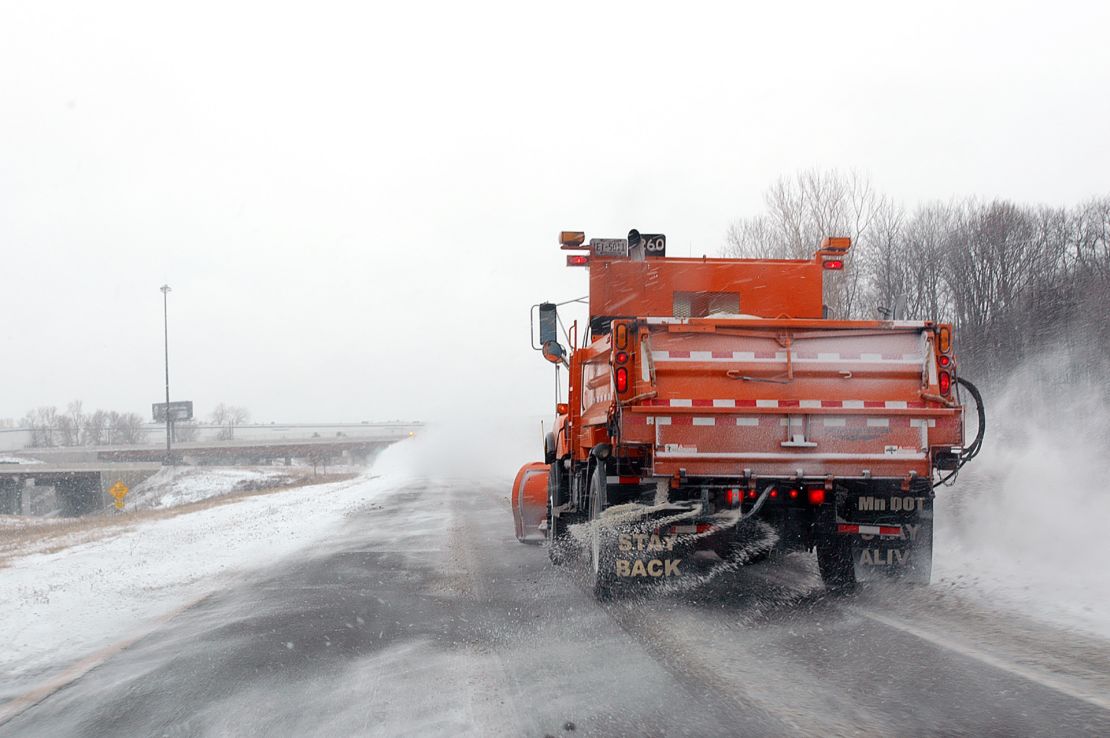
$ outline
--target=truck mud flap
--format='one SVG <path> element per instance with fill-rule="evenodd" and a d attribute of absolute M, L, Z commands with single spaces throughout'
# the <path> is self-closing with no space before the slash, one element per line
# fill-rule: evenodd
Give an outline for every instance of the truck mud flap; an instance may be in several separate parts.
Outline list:
<path fill-rule="evenodd" d="M 621 582 L 654 581 L 673 579 L 685 575 L 689 566 L 688 556 L 689 552 L 687 548 L 678 544 L 680 537 L 676 535 L 662 535 L 638 533 L 618 533 L 613 535 L 606 562 L 611 568 L 614 579 Z"/>
<path fill-rule="evenodd" d="M 894 581 L 916 584 L 929 584 L 931 577 L 933 534 L 932 510 L 915 517 L 914 522 L 902 524 L 903 534 L 901 539 L 863 533 L 852 535 L 852 553 L 856 582 L 871 582 Z"/>

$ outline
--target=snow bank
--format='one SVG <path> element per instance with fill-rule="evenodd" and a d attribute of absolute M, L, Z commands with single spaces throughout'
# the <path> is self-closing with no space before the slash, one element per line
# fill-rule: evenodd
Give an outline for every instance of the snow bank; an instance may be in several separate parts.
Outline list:
<path fill-rule="evenodd" d="M 232 492 L 285 485 L 296 480 L 301 476 L 276 469 L 248 469 L 233 467 L 167 467 L 135 487 L 126 498 L 128 509 L 139 509 L 172 507 L 228 494 Z"/>
<path fill-rule="evenodd" d="M 1107 459 L 1110 455 L 1110 411 L 1096 386 L 1077 386 L 1056 375 L 1060 369 L 1041 365 L 1019 373 L 1000 394 L 987 400 L 988 430 L 983 452 L 962 472 L 955 486 L 938 490 L 934 582 L 1022 612 L 1110 637 L 1110 537 L 1104 532 L 1110 516 L 1110 496 L 1107 492 Z"/>
<path fill-rule="evenodd" d="M 40 464 L 44 462 L 36 459 L 25 457 L 0 454 L 0 464 Z"/>
<path fill-rule="evenodd" d="M 233 504 L 208 508 L 160 520 L 143 522 L 112 537 L 72 547 L 53 554 L 37 554 L 14 559 L 8 568 L 0 569 L 0 630 L 5 636 L 0 654 L 0 699 L 11 697 L 55 670 L 95 650 L 139 632 L 159 616 L 222 587 L 225 576 L 270 564 L 329 537 L 350 514 L 366 506 L 391 484 L 383 479 L 363 479 L 297 488 L 260 496 L 245 497 Z"/>

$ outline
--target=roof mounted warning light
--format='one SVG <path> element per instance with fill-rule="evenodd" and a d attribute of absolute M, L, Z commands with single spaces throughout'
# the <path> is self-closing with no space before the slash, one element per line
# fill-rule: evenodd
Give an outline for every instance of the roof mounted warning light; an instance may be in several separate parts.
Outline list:
<path fill-rule="evenodd" d="M 585 233 L 577 231 L 560 231 L 559 241 L 562 249 L 567 250 L 587 250 L 589 247 L 585 245 Z"/>

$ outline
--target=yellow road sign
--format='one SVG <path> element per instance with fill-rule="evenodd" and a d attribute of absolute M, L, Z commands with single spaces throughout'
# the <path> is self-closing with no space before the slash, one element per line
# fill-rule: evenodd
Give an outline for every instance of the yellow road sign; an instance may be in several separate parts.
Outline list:
<path fill-rule="evenodd" d="M 115 499 L 114 506 L 118 509 L 123 509 L 124 505 L 123 499 L 119 499 Z"/>
<path fill-rule="evenodd" d="M 119 479 L 108 491 L 111 496 L 113 496 L 116 500 L 117 507 L 122 507 L 123 498 L 128 494 L 129 488 Z"/>

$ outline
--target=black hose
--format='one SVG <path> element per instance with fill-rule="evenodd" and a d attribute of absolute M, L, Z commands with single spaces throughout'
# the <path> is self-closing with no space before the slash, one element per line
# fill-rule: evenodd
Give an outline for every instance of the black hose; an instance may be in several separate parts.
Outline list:
<path fill-rule="evenodd" d="M 976 436 L 972 443 L 963 449 L 958 456 L 956 468 L 951 473 L 939 480 L 938 485 L 945 485 L 954 479 L 962 467 L 969 461 L 977 456 L 981 450 L 986 427 L 985 405 L 981 394 L 977 387 L 969 381 L 961 377 L 957 377 L 956 381 L 967 389 L 972 396 L 976 403 L 978 425 Z"/>
<path fill-rule="evenodd" d="M 961 466 L 968 461 L 975 457 L 980 452 L 985 432 L 986 424 L 986 419 L 984 402 L 981 394 L 977 387 L 969 381 L 961 377 L 957 377 L 957 382 L 962 386 L 966 387 L 976 402 L 978 425 L 976 437 L 974 441 L 961 454 Z"/>

